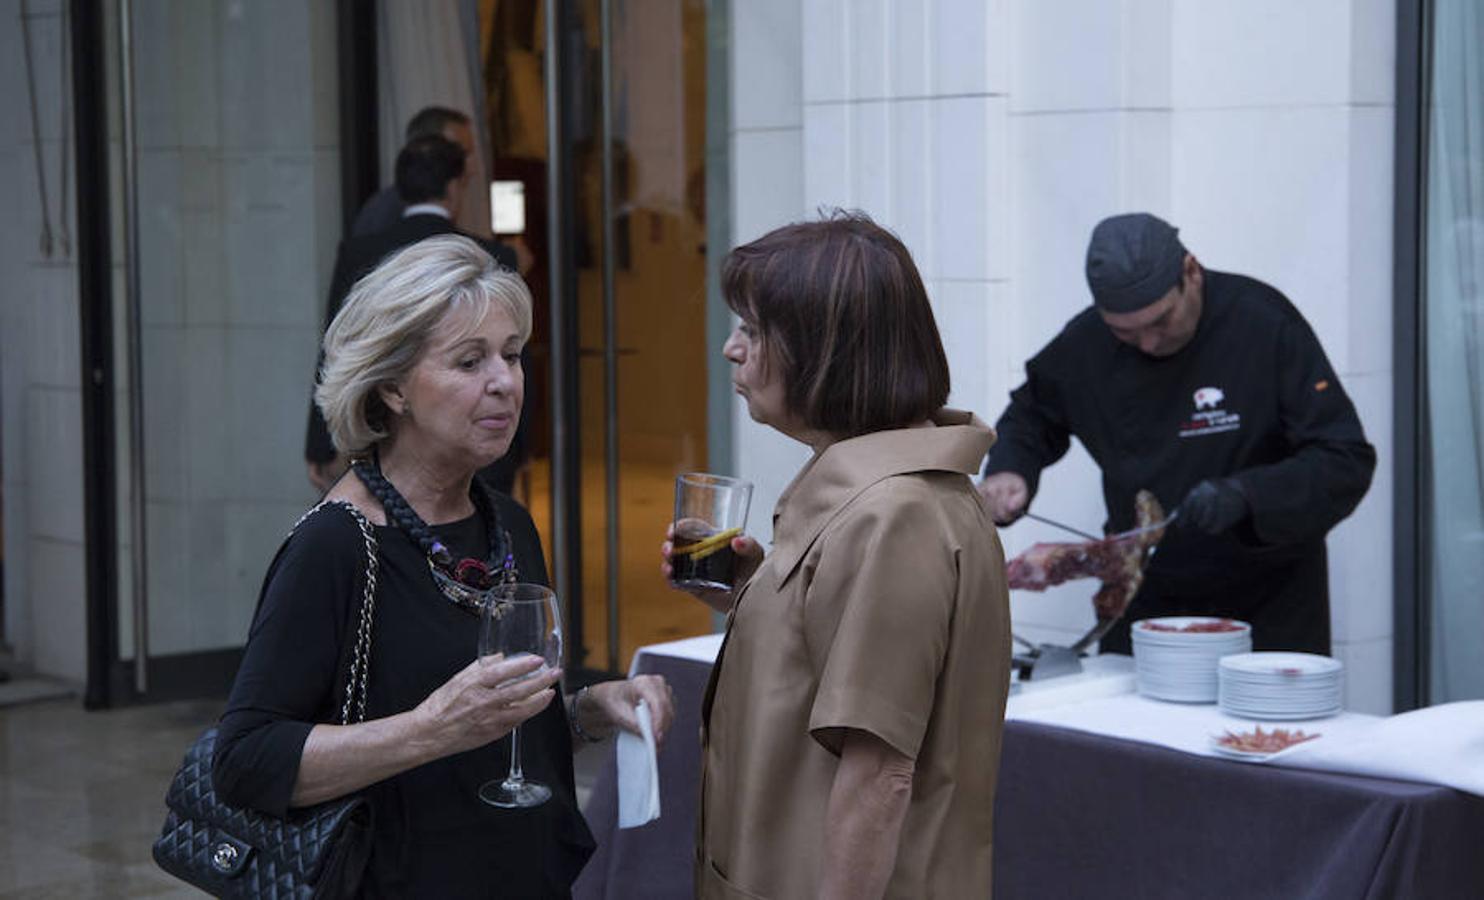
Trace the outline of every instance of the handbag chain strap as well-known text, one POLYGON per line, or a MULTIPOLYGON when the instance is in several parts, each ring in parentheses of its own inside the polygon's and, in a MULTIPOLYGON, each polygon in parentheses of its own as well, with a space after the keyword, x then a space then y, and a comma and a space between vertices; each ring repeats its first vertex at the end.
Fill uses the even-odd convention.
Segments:
POLYGON ((378 570, 378 544, 371 523, 352 503, 342 500, 325 500, 310 509, 295 523, 294 531, 307 519, 321 509, 330 506, 341 508, 353 517, 362 535, 366 556, 361 603, 355 643, 348 675, 346 692, 340 715, 340 725, 365 721, 368 686, 372 623, 374 612, 378 570))

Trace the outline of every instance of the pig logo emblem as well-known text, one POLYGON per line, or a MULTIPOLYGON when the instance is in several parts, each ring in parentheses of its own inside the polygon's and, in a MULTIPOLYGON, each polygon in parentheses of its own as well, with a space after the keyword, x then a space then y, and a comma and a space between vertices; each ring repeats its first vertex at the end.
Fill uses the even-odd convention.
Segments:
POLYGON ((1193 397, 1196 410, 1213 410, 1219 407, 1224 401, 1224 393, 1221 389, 1214 387, 1204 387, 1195 391, 1193 397))

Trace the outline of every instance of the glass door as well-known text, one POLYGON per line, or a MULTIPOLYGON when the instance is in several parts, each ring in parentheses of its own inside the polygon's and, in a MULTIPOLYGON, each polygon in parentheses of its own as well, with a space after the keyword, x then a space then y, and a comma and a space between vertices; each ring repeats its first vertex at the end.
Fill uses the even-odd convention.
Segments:
POLYGON ((1424 529, 1431 540, 1421 564, 1427 594, 1429 655, 1425 699, 1431 703, 1484 698, 1484 666, 1477 651, 1478 636, 1484 632, 1484 437, 1484 123, 1478 113, 1484 106, 1484 9, 1469 0, 1435 0, 1429 6, 1431 17, 1430 99, 1425 108, 1427 136, 1422 315, 1425 352, 1422 373, 1426 435, 1422 470, 1431 474, 1423 489, 1424 529))
POLYGON ((545 406, 533 432, 561 434, 565 442, 539 440, 522 484, 555 570, 571 565, 565 592, 576 640, 569 666, 623 671, 637 646, 711 631, 711 615, 704 606, 669 589, 658 572, 658 547, 671 514, 675 473, 708 467, 708 363, 721 351, 707 337, 706 117, 708 4, 701 0, 594 0, 538 4, 515 0, 481 0, 488 119, 494 148, 494 179, 521 180, 526 186, 528 240, 539 262, 528 276, 538 296, 538 322, 550 322, 550 304, 559 304, 558 328, 539 326, 530 352, 528 402, 545 406), (554 253, 544 232, 551 212, 565 213, 569 245, 554 253), (554 96, 563 112, 556 155, 537 136, 551 134, 548 102, 554 96), (560 47, 562 91, 547 84, 548 46, 560 47), (548 297, 549 267, 564 263, 563 297, 548 297), (546 14, 558 8, 558 33, 548 42, 546 14), (562 188, 550 197, 548 165, 556 165, 562 188))
POLYGON ((110 147, 118 164, 112 179, 115 358, 118 362, 117 437, 119 568, 116 665, 136 694, 153 698, 225 690, 246 637, 261 580, 279 542, 314 499, 302 458, 304 424, 325 293, 340 225, 335 3, 244 3, 239 0, 116 0, 108 5, 110 147))

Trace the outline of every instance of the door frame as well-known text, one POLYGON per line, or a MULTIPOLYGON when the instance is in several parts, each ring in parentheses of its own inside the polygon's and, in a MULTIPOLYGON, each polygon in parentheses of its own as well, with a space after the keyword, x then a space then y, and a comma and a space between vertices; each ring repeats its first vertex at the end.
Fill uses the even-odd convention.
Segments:
POLYGON ((86 648, 85 708, 107 708, 117 693, 111 676, 118 656, 118 571, 115 428, 115 375, 113 355, 109 162, 107 125, 105 11, 103 5, 82 0, 71 0, 70 7, 76 182, 76 238, 81 357, 86 648))
POLYGON ((1393 544, 1394 572, 1393 710, 1400 712, 1428 704, 1430 595, 1428 562, 1431 558, 1430 477, 1423 462, 1430 458, 1427 442, 1424 326, 1423 319, 1427 130, 1426 111, 1429 99, 1431 1, 1397 0, 1394 157, 1393 286, 1393 427, 1394 521, 1399 524, 1393 544))

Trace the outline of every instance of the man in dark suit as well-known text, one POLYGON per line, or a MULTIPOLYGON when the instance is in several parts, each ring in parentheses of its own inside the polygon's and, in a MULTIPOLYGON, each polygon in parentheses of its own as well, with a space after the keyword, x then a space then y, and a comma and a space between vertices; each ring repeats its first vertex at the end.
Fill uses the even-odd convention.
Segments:
MULTIPOLYGON (((405 206, 400 219, 388 228, 370 235, 354 236, 340 242, 331 282, 325 321, 326 330, 356 282, 392 253, 430 236, 445 234, 463 234, 454 224, 464 192, 466 178, 465 153, 457 144, 437 134, 414 138, 399 152, 395 168, 395 186, 405 206)), ((305 450, 309 480, 323 493, 344 473, 347 461, 336 452, 319 409, 311 400, 305 450)), ((493 487, 508 493, 516 469, 524 454, 524 427, 520 428, 508 454, 484 472, 493 487)), ((516 252, 503 244, 464 234, 484 246, 499 264, 514 271, 517 265, 516 252)))
MULTIPOLYGON (((420 137, 441 136, 462 148, 466 161, 475 151, 475 140, 469 117, 462 112, 439 106, 428 106, 419 111, 407 124, 404 139, 409 144, 420 137)), ((368 199, 362 206, 351 228, 351 237, 359 237, 378 233, 396 225, 401 217, 406 205, 394 183, 384 188, 368 199)))

